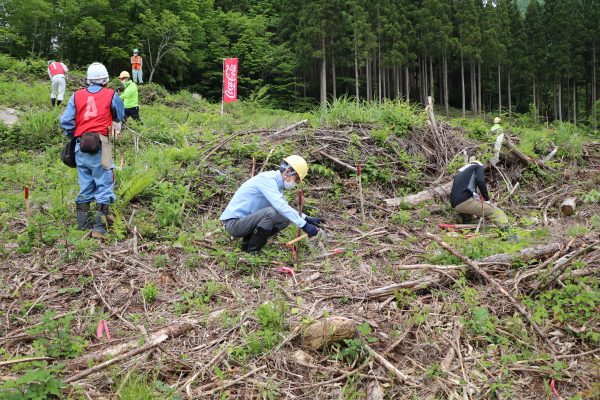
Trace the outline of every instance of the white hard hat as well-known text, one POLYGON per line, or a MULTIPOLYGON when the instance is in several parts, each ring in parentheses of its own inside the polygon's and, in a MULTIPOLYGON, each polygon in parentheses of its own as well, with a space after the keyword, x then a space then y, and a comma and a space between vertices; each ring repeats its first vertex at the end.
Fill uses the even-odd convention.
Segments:
POLYGON ((92 81, 106 79, 108 82, 109 75, 107 70, 105 66, 102 64, 98 62, 93 62, 95 63, 90 64, 87 70, 87 80, 91 80, 92 81))
POLYGON ((497 124, 501 122, 501 118, 500 117, 497 117, 494 119, 494 123, 497 124))

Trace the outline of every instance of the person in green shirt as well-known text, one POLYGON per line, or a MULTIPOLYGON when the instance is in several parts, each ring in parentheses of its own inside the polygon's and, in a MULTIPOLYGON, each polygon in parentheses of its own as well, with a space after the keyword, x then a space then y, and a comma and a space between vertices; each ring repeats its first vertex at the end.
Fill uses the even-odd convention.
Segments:
POLYGON ((134 82, 130 80, 130 74, 126 71, 122 71, 119 78, 124 87, 123 91, 120 95, 125 107, 125 117, 124 121, 126 121, 128 117, 132 117, 135 121, 141 122, 139 115, 139 105, 138 90, 137 86, 134 82))

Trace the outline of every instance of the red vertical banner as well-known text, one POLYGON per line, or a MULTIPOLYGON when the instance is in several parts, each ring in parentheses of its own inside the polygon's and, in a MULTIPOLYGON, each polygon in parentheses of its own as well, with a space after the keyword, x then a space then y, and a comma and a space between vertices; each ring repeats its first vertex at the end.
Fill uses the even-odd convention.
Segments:
POLYGON ((223 79, 223 101, 224 103, 237 101, 237 89, 238 67, 238 58, 224 58, 223 70, 224 74, 223 79))

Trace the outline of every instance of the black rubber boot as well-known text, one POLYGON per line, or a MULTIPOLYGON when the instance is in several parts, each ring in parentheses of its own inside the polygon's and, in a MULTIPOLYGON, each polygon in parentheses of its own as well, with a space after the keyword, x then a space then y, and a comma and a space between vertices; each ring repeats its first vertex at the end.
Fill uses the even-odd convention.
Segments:
POLYGON ((57 104, 56 102, 57 106, 61 106, 60 105, 62 102, 62 100, 57 100, 57 104))
POLYGON ((267 242, 270 235, 270 231, 268 231, 260 227, 258 227, 255 232, 250 239, 248 245, 247 252, 255 254, 260 252, 267 242))
POLYGON ((55 98, 51 98, 52 107, 54 107, 56 102, 56 99, 55 98))
POLYGON ((247 252, 249 243, 252 236, 253 235, 249 235, 244 237, 243 236, 241 243, 241 247, 242 251, 247 252))
POLYGON ((108 238, 107 227, 107 217, 108 219, 110 209, 109 204, 97 204, 97 209, 96 214, 94 220, 92 231, 92 237, 103 239, 108 238))
POLYGON ((76 203, 77 218, 78 230, 89 230, 92 226, 89 210, 90 210, 90 203, 76 203))

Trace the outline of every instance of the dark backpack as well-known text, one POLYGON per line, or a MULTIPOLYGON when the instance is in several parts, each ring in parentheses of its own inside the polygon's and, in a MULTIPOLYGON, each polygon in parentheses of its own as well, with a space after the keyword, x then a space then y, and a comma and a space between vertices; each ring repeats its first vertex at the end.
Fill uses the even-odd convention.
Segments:
POLYGON ((61 159, 66 166, 73 168, 77 167, 76 166, 75 153, 76 139, 75 137, 68 142, 64 146, 61 153, 61 159))

